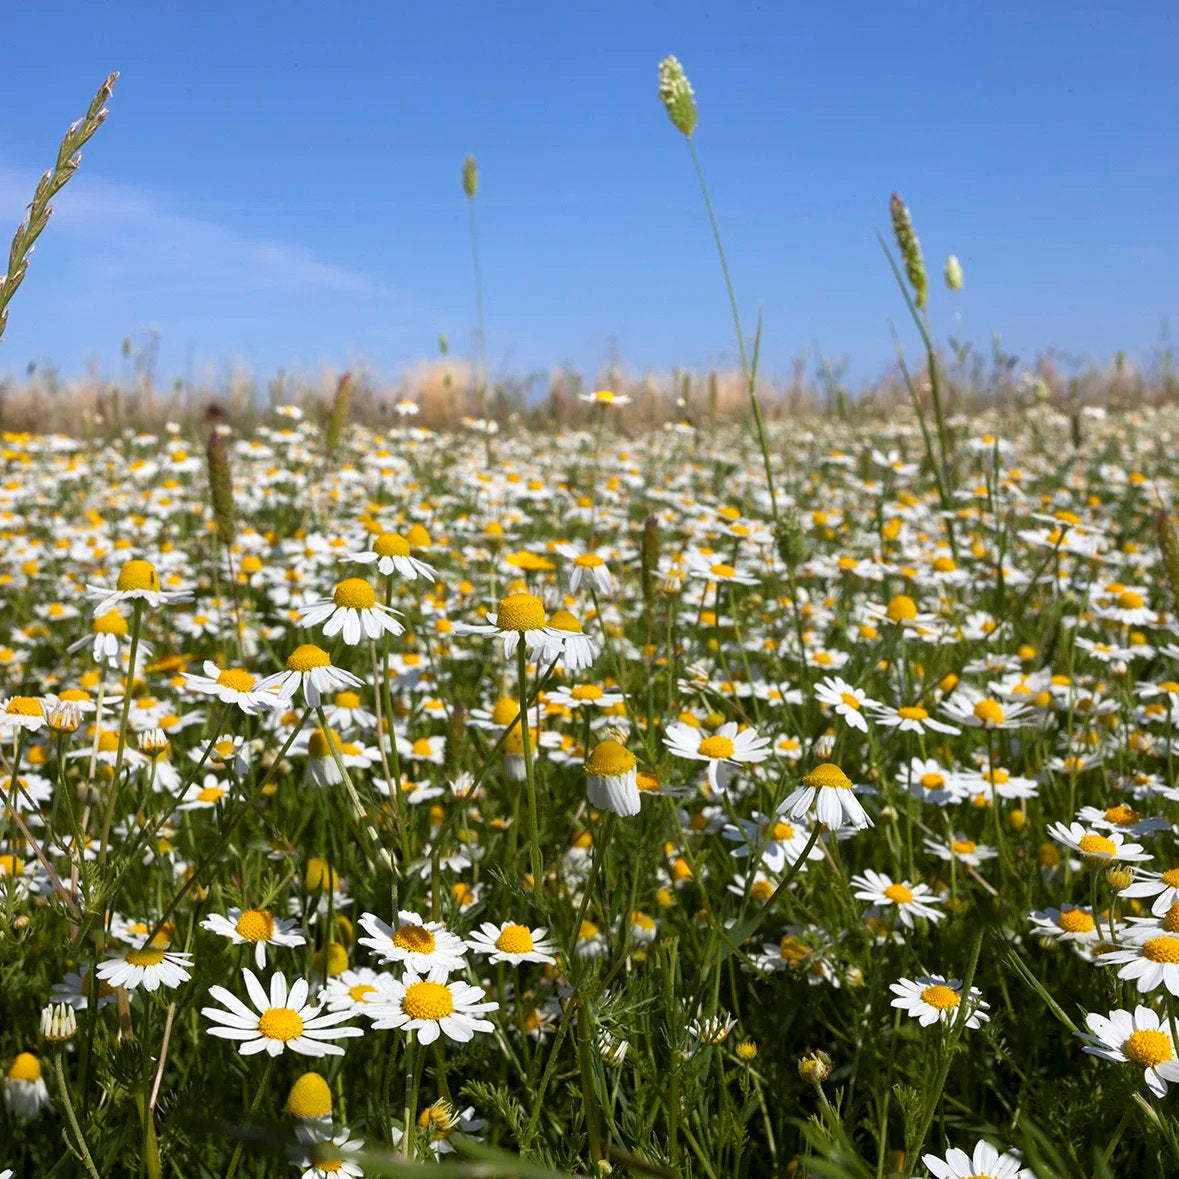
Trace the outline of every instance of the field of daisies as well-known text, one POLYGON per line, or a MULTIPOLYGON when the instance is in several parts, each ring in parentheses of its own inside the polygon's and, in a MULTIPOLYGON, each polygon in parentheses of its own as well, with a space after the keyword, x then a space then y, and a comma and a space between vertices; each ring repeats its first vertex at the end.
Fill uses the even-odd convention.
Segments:
POLYGON ((820 419, 769 430, 774 498, 753 432, 733 426, 627 431, 625 398, 599 391, 579 433, 430 433, 404 418, 380 432, 277 407, 256 431, 89 439, 9 433, 2 447, 0 953, 0 1172, 7 1176, 564 1175, 1070 1178, 1177 1174, 1179 927, 1177 545, 1171 521, 1179 414, 1169 409, 1068 418, 1051 410, 947 420, 947 464, 933 476, 917 418, 855 425, 820 419))

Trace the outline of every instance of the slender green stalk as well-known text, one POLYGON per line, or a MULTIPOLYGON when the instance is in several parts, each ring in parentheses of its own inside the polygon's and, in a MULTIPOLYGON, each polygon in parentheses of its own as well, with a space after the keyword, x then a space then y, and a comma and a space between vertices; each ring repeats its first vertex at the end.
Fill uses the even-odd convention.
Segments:
POLYGON ((63 1060, 63 1048, 57 1047, 54 1052, 54 1068, 59 1094, 84 1165, 91 1179, 102 1179, 95 1165, 74 1109, 64 1071, 63 1060))

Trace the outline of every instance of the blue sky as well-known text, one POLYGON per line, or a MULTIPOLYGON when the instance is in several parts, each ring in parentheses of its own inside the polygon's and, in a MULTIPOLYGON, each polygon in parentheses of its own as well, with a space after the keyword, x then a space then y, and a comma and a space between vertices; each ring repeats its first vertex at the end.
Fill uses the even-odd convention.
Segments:
POLYGON ((591 374, 615 354, 636 371, 733 364, 736 352, 724 289, 688 154, 655 97, 658 59, 676 52, 694 85, 701 114, 695 142, 710 182, 747 328, 765 311, 764 368, 783 377, 799 352, 848 357, 855 378, 877 375, 893 358, 887 320, 904 314, 873 233, 888 230, 888 196, 895 188, 911 207, 931 272, 956 252, 967 282, 955 305, 937 284, 931 312, 940 335, 959 331, 989 353, 993 333, 1024 360, 1052 345, 1074 364, 1122 350, 1147 361, 1167 318, 1179 333, 1179 237, 1173 216, 1179 181, 1179 80, 1172 60, 1179 20, 1170 4, 760 3, 437 4, 218 3, 102 6, 48 1, 8 11, 0 86, 0 229, 6 242, 63 132, 110 70, 121 70, 108 121, 89 146, 37 249, 0 346, 0 373, 22 374, 30 360, 117 377, 126 370, 119 344, 158 331, 162 375, 207 377, 244 364, 260 374, 366 363, 387 378, 436 351, 440 332, 464 355, 476 338, 468 218, 459 178, 464 154, 476 154, 489 361, 494 374, 520 375, 568 362, 591 374))

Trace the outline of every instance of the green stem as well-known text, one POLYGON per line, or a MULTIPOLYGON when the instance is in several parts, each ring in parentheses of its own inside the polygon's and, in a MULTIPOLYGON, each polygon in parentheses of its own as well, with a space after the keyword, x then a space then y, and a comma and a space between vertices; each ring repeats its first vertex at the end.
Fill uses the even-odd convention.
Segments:
POLYGON ((528 714, 527 681, 527 655, 526 644, 521 634, 517 647, 518 696, 520 711, 519 720, 525 766, 530 848, 530 859, 534 896, 539 904, 543 893, 543 862, 541 854, 538 826, 537 802, 528 714))
POLYGON ((84 1135, 78 1122, 70 1096, 64 1073, 62 1048, 58 1047, 54 1052, 55 1073, 62 1103, 88 1173, 92 1179, 101 1179, 88 1148, 84 1135))

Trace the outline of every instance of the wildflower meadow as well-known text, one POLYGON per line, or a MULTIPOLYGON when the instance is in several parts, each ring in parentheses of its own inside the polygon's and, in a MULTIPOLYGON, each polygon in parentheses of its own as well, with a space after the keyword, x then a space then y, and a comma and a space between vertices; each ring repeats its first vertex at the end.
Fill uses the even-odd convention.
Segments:
MULTIPOLYGON (((938 346, 937 317, 964 279, 957 261, 930 274, 907 206, 884 193, 880 265, 894 269, 905 401, 880 414, 857 407, 772 419, 758 397, 758 331, 746 334, 695 144, 697 97, 677 60, 659 65, 658 93, 718 249, 748 394, 735 414, 674 413, 638 426, 625 388, 587 390, 561 432, 491 410, 485 360, 476 365, 465 425, 446 432, 419 426, 413 400, 363 421, 347 376, 327 403, 272 397, 249 421, 195 412, 158 430, 93 420, 70 431, 6 431, 0 452, 0 1176, 71 1176, 629 1176, 1034 1179, 1178 1175, 1179 989, 1179 537, 1176 516, 1177 405, 1080 406, 1030 382, 1023 398, 964 408, 938 346)), ((17 235, 0 300, 5 315, 37 240, 111 99, 113 77, 69 135, 17 235)), ((475 227, 479 170, 470 158, 460 173, 475 227)))

